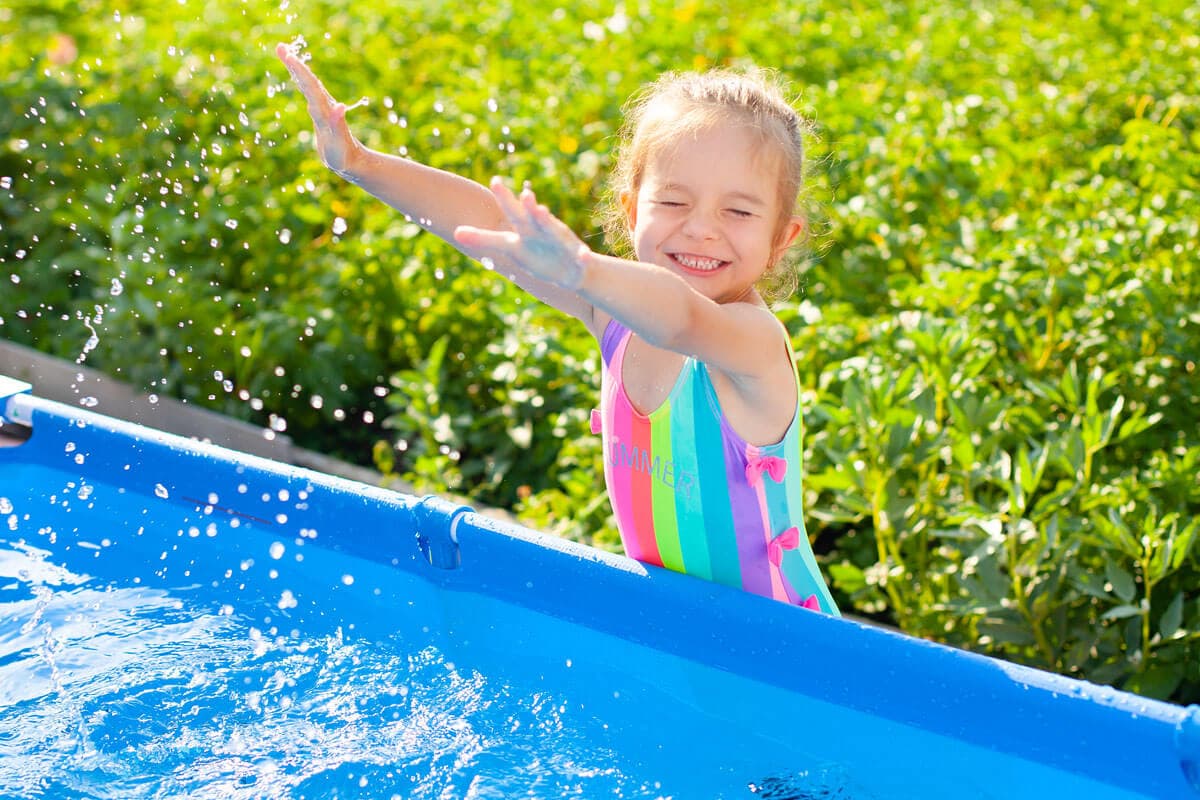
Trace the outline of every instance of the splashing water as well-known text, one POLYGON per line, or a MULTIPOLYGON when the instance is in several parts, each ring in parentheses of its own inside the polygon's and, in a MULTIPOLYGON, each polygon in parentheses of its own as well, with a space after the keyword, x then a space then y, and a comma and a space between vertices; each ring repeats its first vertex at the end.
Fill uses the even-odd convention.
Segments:
POLYGON ((308 45, 304 36, 301 34, 295 37, 291 42, 287 43, 286 47, 289 53, 295 56, 302 62, 307 62, 311 60, 311 53, 305 52, 308 45))
POLYGON ((89 332, 89 337, 75 363, 82 364, 86 361, 89 354, 98 347, 100 340, 96 325, 97 327, 103 323, 104 313, 104 308, 99 305, 94 305, 94 316, 86 316, 82 318, 82 322, 89 332))

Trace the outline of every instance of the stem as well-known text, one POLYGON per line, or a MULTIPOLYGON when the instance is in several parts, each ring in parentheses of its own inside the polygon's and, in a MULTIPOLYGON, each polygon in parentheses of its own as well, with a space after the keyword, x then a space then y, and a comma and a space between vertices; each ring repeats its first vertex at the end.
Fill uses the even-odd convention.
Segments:
POLYGON ((1138 666, 1138 673, 1143 672, 1150 661, 1150 654, 1153 646, 1151 640, 1151 619, 1152 603, 1151 598, 1154 581, 1150 578, 1151 573, 1149 561, 1150 555, 1147 551, 1151 548, 1143 547, 1142 554, 1139 560, 1139 566, 1144 587, 1145 609, 1141 616, 1142 657, 1138 666))
MULTIPOLYGON (((1033 633, 1036 645, 1047 667, 1059 668, 1058 660, 1040 624, 1040 620, 1036 618, 1026 600, 1023 583, 1018 568, 1017 536, 1014 529, 1006 534, 1006 549, 1008 553, 1009 566, 1014 597, 1019 613, 1025 618, 1033 633)), ((1007 526, 1010 520, 1005 519, 1007 526)))
MULTIPOLYGON (((880 488, 884 482, 880 476, 876 476, 875 487, 872 493, 872 518, 875 532, 878 560, 886 567, 892 560, 898 565, 902 563, 899 557, 898 548, 891 535, 892 527, 881 507, 880 488), (889 554, 889 542, 893 545, 889 554)), ((899 590, 892 582, 890 574, 885 574, 883 583, 884 589, 892 605, 893 613, 899 617, 902 613, 907 614, 907 607, 900 595, 899 590)))
POLYGON ((1047 366, 1055 348, 1056 324, 1056 316, 1058 308, 1057 279, 1057 270, 1051 270, 1049 291, 1050 295, 1046 313, 1047 321, 1046 333, 1044 339, 1044 347, 1035 367, 1035 371, 1040 373, 1047 366))

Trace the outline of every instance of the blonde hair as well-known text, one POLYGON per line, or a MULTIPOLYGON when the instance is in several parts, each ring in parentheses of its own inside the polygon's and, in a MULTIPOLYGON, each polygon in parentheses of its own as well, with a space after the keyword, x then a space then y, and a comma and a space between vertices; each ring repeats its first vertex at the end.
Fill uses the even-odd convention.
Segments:
MULTIPOLYGON (((649 161, 683 136, 719 126, 740 125, 755 133, 764 147, 762 152, 778 158, 780 215, 775 234, 781 234, 785 223, 800 210, 800 195, 806 167, 805 137, 810 134, 810 126, 790 104, 775 76, 760 69, 736 71, 720 69, 699 73, 665 73, 633 96, 626 104, 603 220, 609 245, 621 255, 634 256, 628 228, 628 219, 620 198, 625 195, 637 196, 649 161)), ((791 259, 778 258, 770 265, 758 287, 769 300, 786 297, 796 289, 796 271, 785 266, 791 259)))

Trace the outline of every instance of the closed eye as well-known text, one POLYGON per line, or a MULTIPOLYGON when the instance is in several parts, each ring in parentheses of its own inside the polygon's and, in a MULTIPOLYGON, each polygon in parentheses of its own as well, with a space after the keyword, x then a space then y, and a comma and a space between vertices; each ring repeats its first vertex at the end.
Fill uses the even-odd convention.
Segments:
POLYGON ((754 213, 743 209, 730 208, 732 209, 727 209, 727 211, 737 217, 742 218, 749 218, 754 216, 754 213))

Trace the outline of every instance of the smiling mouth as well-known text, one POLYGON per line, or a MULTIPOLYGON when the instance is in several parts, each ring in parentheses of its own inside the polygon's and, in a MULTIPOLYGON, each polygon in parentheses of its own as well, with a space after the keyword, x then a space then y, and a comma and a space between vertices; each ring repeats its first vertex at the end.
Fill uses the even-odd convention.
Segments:
POLYGON ((727 265, 731 262, 709 257, 683 253, 672 253, 668 255, 674 263, 684 271, 691 274, 702 275, 710 274, 727 265))

